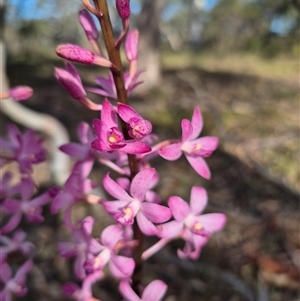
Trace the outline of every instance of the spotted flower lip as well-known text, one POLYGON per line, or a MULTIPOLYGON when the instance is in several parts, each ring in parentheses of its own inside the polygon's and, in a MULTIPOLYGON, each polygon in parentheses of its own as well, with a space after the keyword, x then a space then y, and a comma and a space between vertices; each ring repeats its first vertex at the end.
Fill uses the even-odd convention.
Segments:
POLYGON ((117 117, 117 113, 111 104, 106 98, 103 103, 103 107, 101 113, 101 120, 97 119, 93 119, 93 126, 96 134, 98 138, 91 142, 91 147, 98 151, 109 151, 118 150, 125 153, 132 154, 137 154, 149 152, 151 149, 148 145, 141 141, 131 140, 125 140, 123 134, 118 127, 117 117))
POLYGON ((182 131, 182 138, 180 142, 171 144, 160 149, 158 153, 164 158, 171 161, 176 160, 181 157, 183 152, 190 164, 199 175, 206 179, 210 179, 211 175, 209 168, 206 163, 204 159, 205 158, 211 155, 213 151, 217 148, 218 144, 218 138, 209 136, 205 137, 197 138, 201 132, 203 127, 203 122, 200 110, 198 107, 195 107, 191 122, 184 118, 181 123, 182 131))

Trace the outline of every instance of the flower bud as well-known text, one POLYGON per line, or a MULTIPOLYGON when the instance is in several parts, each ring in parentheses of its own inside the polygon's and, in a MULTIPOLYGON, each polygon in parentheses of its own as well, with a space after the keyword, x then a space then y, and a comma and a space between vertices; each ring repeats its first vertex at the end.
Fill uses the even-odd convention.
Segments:
POLYGON ((125 43, 125 52, 127 60, 131 62, 132 61, 137 60, 138 54, 138 46, 139 36, 139 32, 136 28, 128 33, 125 43))
POLYGON ((15 100, 17 101, 21 101, 25 100, 29 98, 33 95, 33 90, 31 87, 27 86, 18 86, 9 90, 9 96, 15 100))
POLYGON ((57 55, 63 58, 71 61, 80 63, 88 65, 93 65, 93 64, 108 68, 112 67, 112 63, 108 60, 102 57, 96 55, 92 52, 86 49, 76 45, 70 44, 64 44, 57 47, 56 50, 57 55))
POLYGON ((86 36, 87 36, 88 40, 96 40, 99 38, 99 34, 94 21, 90 13, 85 9, 84 9, 80 11, 78 16, 79 20, 80 23, 85 32, 86 36))
POLYGON ((55 68, 55 76, 58 81, 68 92, 74 99, 80 99, 84 98, 86 94, 81 82, 76 79, 70 72, 64 69, 59 68, 55 68))
POLYGON ((121 19, 128 19, 130 15, 131 11, 130 10, 130 0, 116 0, 116 7, 119 15, 121 19))

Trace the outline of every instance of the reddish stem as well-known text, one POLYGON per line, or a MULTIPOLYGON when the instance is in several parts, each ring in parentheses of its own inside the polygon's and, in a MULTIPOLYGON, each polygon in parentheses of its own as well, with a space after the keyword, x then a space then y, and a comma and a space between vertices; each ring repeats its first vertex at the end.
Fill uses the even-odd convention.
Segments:
MULTIPOLYGON (((128 99, 127 92, 125 88, 122 65, 119 48, 115 46, 114 36, 107 5, 106 0, 93 0, 96 8, 102 14, 97 14, 98 19, 100 23, 104 40, 108 54, 110 60, 116 68, 115 69, 111 69, 113 76, 118 98, 118 101, 124 104, 128 104, 128 99)), ((136 222, 133 224, 134 240, 138 240, 139 244, 134 250, 133 257, 135 261, 135 269, 132 278, 133 282, 132 286, 136 293, 139 293, 138 288, 141 281, 142 261, 141 257, 143 250, 143 235, 140 230, 136 222)), ((130 181, 139 171, 139 167, 136 155, 130 155, 129 153, 128 157, 130 172, 130 181)), ((132 139, 128 134, 129 129, 127 124, 123 121, 119 119, 125 139, 132 139)))

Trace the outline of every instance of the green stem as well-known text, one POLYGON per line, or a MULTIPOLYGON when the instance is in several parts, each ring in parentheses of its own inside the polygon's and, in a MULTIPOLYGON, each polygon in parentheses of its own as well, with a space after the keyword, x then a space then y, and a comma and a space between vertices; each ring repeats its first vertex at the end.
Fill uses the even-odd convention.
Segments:
MULTIPOLYGON (((101 26, 103 37, 106 47, 108 53, 109 59, 113 64, 117 68, 111 70, 113 76, 116 89, 117 93, 118 101, 124 104, 128 105, 128 101, 127 92, 125 86, 123 74, 122 63, 120 55, 119 47, 115 47, 115 43, 113 31, 109 15, 108 7, 106 1, 107 0, 93 0, 95 5, 96 9, 102 13, 102 16, 98 18, 101 26)), ((141 258, 143 250, 143 235, 140 230, 136 222, 135 222, 133 226, 134 238, 139 242, 138 246, 134 250, 133 257, 135 261, 135 269, 132 277, 133 281, 133 288, 138 294, 138 287, 141 281, 142 264, 142 260, 141 258)), ((132 180, 139 171, 139 166, 136 155, 132 155, 128 154, 129 167, 131 172, 130 179, 132 180)), ((124 121, 120 120, 120 122, 125 139, 132 139, 128 134, 128 125, 124 121)))

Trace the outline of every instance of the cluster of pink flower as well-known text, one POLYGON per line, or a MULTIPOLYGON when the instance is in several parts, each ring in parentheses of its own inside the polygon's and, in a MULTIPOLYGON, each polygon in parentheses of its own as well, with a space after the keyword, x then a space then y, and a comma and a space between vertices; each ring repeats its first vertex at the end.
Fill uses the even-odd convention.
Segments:
MULTIPOLYGON (((163 141, 153 146, 153 142, 158 138, 152 133, 152 124, 126 103, 118 102, 115 106, 106 98, 111 98, 120 101, 119 92, 114 76, 121 73, 126 97, 140 84, 139 77, 142 72, 137 70, 138 47, 139 34, 137 30, 128 31, 130 11, 129 0, 116 0, 116 5, 123 24, 123 30, 117 41, 110 41, 118 51, 125 39, 125 52, 129 65, 129 70, 123 73, 115 63, 105 57, 98 42, 99 34, 89 10, 100 19, 104 17, 98 6, 92 6, 88 0, 83 0, 86 9, 79 12, 79 20, 93 49, 93 52, 76 45, 68 44, 57 47, 57 54, 67 60, 88 65, 95 64, 109 69, 109 77, 96 77, 95 81, 101 88, 84 87, 77 69, 69 62, 65 62, 65 68, 55 68, 55 77, 72 97, 88 109, 100 111, 100 119, 93 119, 93 132, 88 124, 83 122, 79 125, 78 132, 80 143, 69 143, 60 147, 61 151, 77 160, 64 186, 59 192, 52 190, 30 201, 34 186, 30 176, 31 165, 45 159, 45 154, 40 145, 41 141, 36 139, 31 131, 22 136, 13 126, 9 131, 9 141, 1 141, 7 153, 6 157, 2 156, 2 161, 13 159, 19 163, 21 172, 26 175, 18 186, 1 191, 1 196, 4 200, 1 204, 2 208, 10 217, 8 223, 1 228, 2 233, 10 232, 17 227, 23 213, 31 223, 43 221, 41 213, 42 206, 48 203, 52 195, 51 212, 55 213, 64 208, 64 223, 69 229, 73 240, 69 242, 60 242, 58 246, 60 256, 67 258, 75 257, 74 272, 77 278, 83 282, 81 287, 71 282, 65 284, 63 290, 66 295, 78 301, 99 300, 92 296, 91 288, 93 283, 105 277, 103 268, 108 264, 111 275, 120 280, 119 291, 127 301, 160 301, 166 293, 167 285, 160 280, 153 280, 141 293, 130 283, 137 263, 135 248, 143 248, 136 232, 148 236, 157 236, 160 240, 150 248, 141 252, 139 260, 145 260, 157 252, 171 240, 181 238, 186 242, 183 250, 178 250, 178 257, 196 259, 212 233, 221 230, 226 222, 226 217, 220 213, 201 214, 207 203, 207 194, 204 188, 193 185, 191 192, 190 206, 179 196, 171 196, 168 201, 168 206, 161 205, 159 195, 152 190, 159 181, 158 173, 150 164, 150 160, 158 156, 171 161, 177 160, 183 154, 197 173, 206 179, 210 179, 210 171, 204 159, 212 154, 219 142, 216 137, 199 137, 204 125, 199 107, 195 108, 191 120, 183 119, 181 123, 182 139, 163 141), (94 220, 91 216, 74 222, 71 217, 73 206, 82 201, 98 204, 117 222, 105 228, 99 238, 95 239, 92 235, 94 220), (102 186, 115 200, 107 200, 92 194, 97 185, 88 178, 96 160, 121 176, 114 180, 109 173, 104 176, 102 186), (102 104, 97 104, 87 97, 86 90, 105 96, 102 104), (10 194, 20 194, 21 201, 10 198, 10 194)), ((1 280, 7 285, 0 295, 0 300, 10 300, 2 296, 12 290, 24 290, 24 274, 29 270, 32 263, 27 261, 13 279, 7 263, 1 280)), ((2 241, 5 254, 16 248, 28 252, 29 246, 23 242, 24 233, 17 232, 11 241, 7 236, 2 241)), ((9 175, 3 177, 3 187, 8 187, 9 175)))
MULTIPOLYGON (((0 272, 0 281, 3 285, 0 294, 0 301, 7 301, 12 300, 12 295, 21 296, 25 295, 27 291, 26 283, 26 274, 31 270, 33 263, 32 258, 34 253, 35 247, 31 242, 25 241, 27 234, 19 228, 23 215, 29 223, 41 223, 44 219, 42 212, 43 206, 51 202, 55 192, 54 188, 38 196, 32 197, 35 193, 35 185, 31 175, 32 171, 32 165, 42 162, 46 159, 46 153, 42 146, 42 141, 32 130, 27 130, 22 134, 16 126, 10 125, 8 128, 8 140, 0 138, 1 151, 0 162, 0 167, 11 162, 16 162, 19 167, 19 172, 21 176, 21 180, 13 185, 13 174, 10 172, 5 172, 0 181, 0 205, 1 219, 5 222, 0 228, 0 263, 1 267, 0 272), (20 254, 22 258, 26 258, 16 271, 17 266, 14 262, 14 258, 18 258, 20 254)), ((20 86, 18 93, 20 92, 23 99, 28 97, 23 95, 24 89, 20 86)), ((16 100, 20 100, 20 97, 15 97, 16 100)))

